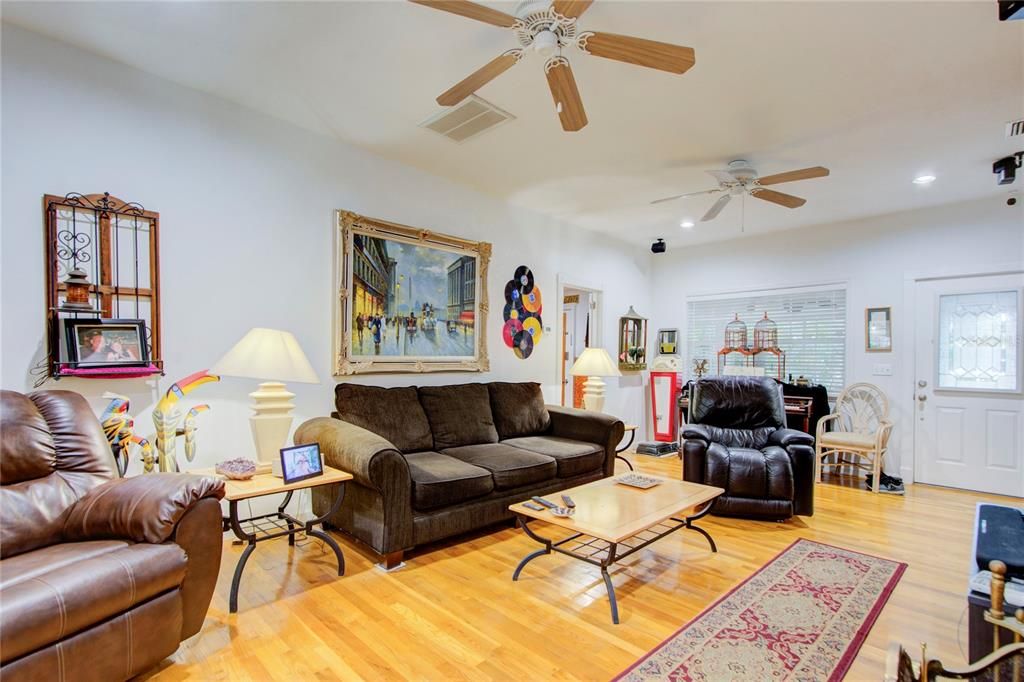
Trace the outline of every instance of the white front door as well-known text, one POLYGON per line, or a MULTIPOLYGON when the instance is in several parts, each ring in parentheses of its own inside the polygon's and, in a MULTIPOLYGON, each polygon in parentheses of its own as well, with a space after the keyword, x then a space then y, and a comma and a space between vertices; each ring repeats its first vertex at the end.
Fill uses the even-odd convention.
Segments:
POLYGON ((918 281, 915 287, 915 389, 914 421, 915 481, 925 483, 1024 497, 1024 387, 1022 383, 1022 323, 1024 319, 1024 273, 918 281))

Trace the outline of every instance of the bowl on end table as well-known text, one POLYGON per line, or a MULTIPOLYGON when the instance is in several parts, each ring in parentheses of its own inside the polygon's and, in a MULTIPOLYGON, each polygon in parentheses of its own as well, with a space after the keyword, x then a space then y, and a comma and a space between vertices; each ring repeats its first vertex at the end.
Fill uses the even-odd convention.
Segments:
POLYGON ((256 462, 245 458, 236 458, 218 463, 215 467, 215 472, 233 480, 247 480, 252 478, 256 472, 256 462))

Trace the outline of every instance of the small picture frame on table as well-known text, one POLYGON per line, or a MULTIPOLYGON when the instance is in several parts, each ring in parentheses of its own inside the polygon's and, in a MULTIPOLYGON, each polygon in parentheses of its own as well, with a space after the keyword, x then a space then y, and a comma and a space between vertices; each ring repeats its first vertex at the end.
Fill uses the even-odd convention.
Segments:
POLYGON ((73 367, 84 368, 119 367, 144 367, 149 365, 149 356, 145 321, 141 319, 68 318, 63 320, 65 332, 68 361, 73 367))
POLYGON ((281 472, 285 485, 311 478, 323 475, 323 464, 319 444, 314 443, 280 449, 281 467, 281 472))
POLYGON ((891 307, 866 308, 865 318, 866 352, 892 352, 892 330, 891 307))

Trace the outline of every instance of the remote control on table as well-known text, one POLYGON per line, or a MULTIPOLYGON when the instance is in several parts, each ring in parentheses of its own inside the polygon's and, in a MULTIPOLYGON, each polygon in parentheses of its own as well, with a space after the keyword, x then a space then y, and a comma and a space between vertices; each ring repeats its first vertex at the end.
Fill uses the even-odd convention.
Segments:
POLYGON ((534 502, 548 508, 554 508, 558 507, 558 505, 538 496, 534 496, 530 499, 534 502))
POLYGON ((564 503, 567 508, 575 508, 575 503, 569 495, 563 494, 561 497, 564 503))
POLYGON ((523 506, 529 509, 536 511, 543 511, 544 507, 541 506, 532 502, 527 501, 523 503, 523 506))

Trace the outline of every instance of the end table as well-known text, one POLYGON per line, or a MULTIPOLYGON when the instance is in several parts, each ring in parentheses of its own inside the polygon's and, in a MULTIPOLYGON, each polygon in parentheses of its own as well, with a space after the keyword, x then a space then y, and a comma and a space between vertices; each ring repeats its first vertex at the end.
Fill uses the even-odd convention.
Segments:
POLYGON ((247 544, 236 565, 231 586, 229 605, 229 613, 236 613, 241 578, 246 564, 257 543, 281 537, 288 536, 288 545, 293 546, 295 535, 301 532, 321 540, 333 550, 338 562, 338 576, 344 575, 345 562, 342 551, 334 539, 322 529, 323 523, 340 508, 345 492, 344 483, 354 477, 349 473, 324 465, 323 475, 288 484, 280 477, 274 476, 268 470, 259 471, 249 480, 231 480, 217 474, 213 468, 194 470, 188 473, 225 478, 225 498, 229 504, 229 516, 223 519, 224 530, 232 530, 237 538, 247 544), (338 484, 338 491, 330 510, 322 516, 305 521, 295 518, 285 511, 295 491, 330 484, 338 484), (285 497, 276 512, 241 519, 238 513, 238 503, 243 500, 285 492, 285 497))

